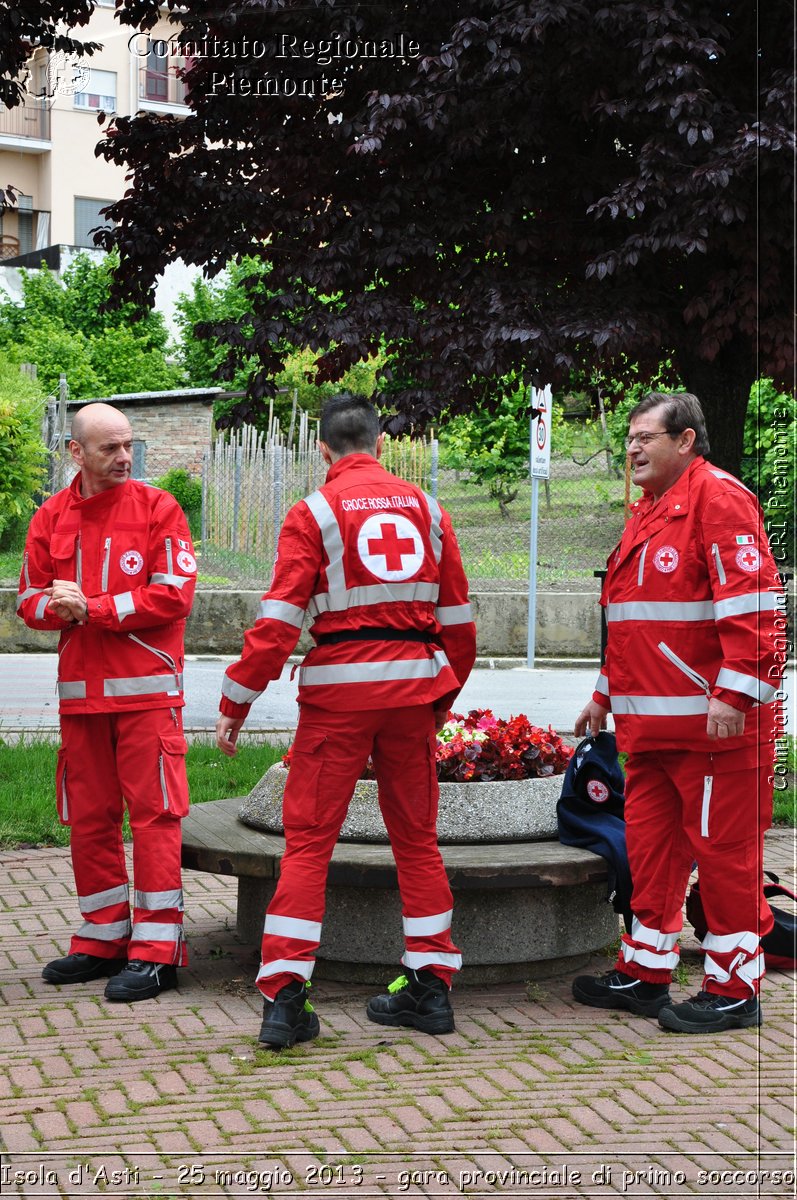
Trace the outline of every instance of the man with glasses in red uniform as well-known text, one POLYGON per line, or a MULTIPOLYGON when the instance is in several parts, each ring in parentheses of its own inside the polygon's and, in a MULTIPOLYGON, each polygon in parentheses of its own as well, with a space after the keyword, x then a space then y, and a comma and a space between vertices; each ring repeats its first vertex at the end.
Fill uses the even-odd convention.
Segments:
POLYGON ((607 654, 593 697, 575 722, 576 735, 597 734, 612 711, 619 749, 627 752, 625 820, 634 918, 630 932, 624 933, 615 967, 604 976, 576 978, 572 994, 582 1004, 655 1016, 667 1030, 700 1033, 760 1025, 759 988, 765 965, 759 942, 774 922, 763 894, 763 839, 772 819, 774 704, 780 669, 776 636, 784 598, 756 498, 739 480, 710 464, 704 417, 698 400, 689 393, 650 393, 631 413, 627 445, 635 483, 645 491, 610 558, 601 598, 608 622, 607 654), (673 1004, 668 988, 677 962, 684 896, 693 863, 697 862, 707 926, 703 986, 696 997, 673 1004))

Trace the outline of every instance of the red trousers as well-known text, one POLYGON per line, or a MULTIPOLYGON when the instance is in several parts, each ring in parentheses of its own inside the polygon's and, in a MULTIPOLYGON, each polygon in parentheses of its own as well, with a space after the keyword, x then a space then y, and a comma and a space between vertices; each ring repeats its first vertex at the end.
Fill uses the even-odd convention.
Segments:
POLYGON ((270 1000, 291 979, 310 979, 320 938, 328 867, 356 782, 371 754, 378 783, 380 809, 391 841, 402 902, 405 951, 401 961, 407 968, 431 970, 450 984, 451 976, 461 965, 461 955, 451 939, 452 895, 438 846, 436 829, 438 790, 435 766, 436 739, 432 704, 381 711, 332 712, 303 703, 282 804, 286 843, 277 889, 267 911, 257 986, 270 1000))
POLYGON ((716 753, 680 751, 647 752, 630 755, 626 768, 626 838, 633 889, 631 902, 634 918, 631 934, 624 933, 616 967, 629 975, 652 983, 669 982, 678 960, 677 938, 682 926, 682 905, 694 862, 698 865, 701 895, 709 931, 702 945, 705 952, 703 990, 741 998, 758 992, 765 965, 758 941, 773 927, 773 917, 763 894, 763 837, 772 820, 772 768, 764 747, 759 752, 747 750, 716 753))
POLYGON ((184 905, 181 881, 181 819, 188 812, 188 788, 185 770, 185 742, 180 709, 161 708, 125 713, 61 716, 62 747, 58 752, 57 800, 60 823, 70 826, 70 844, 76 888, 83 925, 71 941, 70 953, 81 952, 107 958, 125 958, 185 965, 187 958, 182 926, 184 905), (133 837, 134 892, 132 918, 122 830, 125 803, 133 837))

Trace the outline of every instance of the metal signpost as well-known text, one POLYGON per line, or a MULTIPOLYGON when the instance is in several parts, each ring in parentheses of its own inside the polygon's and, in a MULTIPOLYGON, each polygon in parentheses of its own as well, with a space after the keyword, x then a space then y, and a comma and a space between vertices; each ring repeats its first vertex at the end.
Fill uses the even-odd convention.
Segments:
POLYGON ((550 384, 541 390, 531 388, 531 406, 534 411, 530 419, 530 449, 531 505, 528 601, 527 667, 534 668, 535 662, 538 521, 539 480, 550 478, 551 430, 551 415, 552 397, 550 384))

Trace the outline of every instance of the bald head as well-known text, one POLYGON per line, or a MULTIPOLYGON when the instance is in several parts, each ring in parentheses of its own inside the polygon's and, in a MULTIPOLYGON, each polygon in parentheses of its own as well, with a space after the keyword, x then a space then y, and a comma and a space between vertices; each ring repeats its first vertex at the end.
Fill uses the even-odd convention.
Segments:
POLYGON ((69 450, 81 473, 80 487, 83 496, 88 497, 125 483, 130 477, 132 462, 132 430, 128 419, 120 410, 103 403, 85 405, 74 415, 69 450))

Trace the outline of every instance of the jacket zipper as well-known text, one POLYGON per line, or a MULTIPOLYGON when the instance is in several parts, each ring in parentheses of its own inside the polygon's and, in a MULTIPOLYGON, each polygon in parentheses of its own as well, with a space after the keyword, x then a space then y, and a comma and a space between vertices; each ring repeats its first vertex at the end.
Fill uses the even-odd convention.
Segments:
POLYGON ((718 544, 714 543, 711 548, 711 551, 715 561, 715 565, 719 581, 721 585, 725 585, 727 581, 726 575, 720 554, 718 544))
POLYGON ((176 662, 168 653, 150 645, 130 632, 127 637, 152 653, 158 657, 170 667, 176 677, 178 673, 176 662))
POLYGON ((23 562, 23 567, 26 589, 30 589, 31 585, 30 581, 29 566, 29 554, 25 552, 23 562))
POLYGON ((174 574, 173 563, 172 540, 169 536, 165 540, 165 545, 167 564, 167 572, 170 576, 174 574))
POLYGON ((82 589, 83 574, 82 567, 82 547, 81 543, 82 533, 78 533, 76 545, 76 584, 82 589))
POLYGON ((694 670, 663 642, 659 642, 658 647, 667 658, 693 682, 699 686, 710 699, 711 696, 711 688, 707 680, 694 670))
POLYGON ((705 838, 709 838, 709 821, 710 805, 713 786, 713 776, 704 776, 704 788, 701 812, 701 836, 705 838))
POLYGON ((111 544, 111 537, 106 537, 104 545, 104 555, 102 567, 101 584, 101 592, 106 593, 108 589, 109 564, 111 544))
POLYGON ((68 822, 69 816, 68 795, 67 788, 67 768, 65 765, 62 780, 62 816, 65 824, 68 822))
POLYGON ((638 586, 642 586, 646 556, 650 538, 643 544, 643 546, 639 561, 638 576, 638 581, 637 579, 638 586))

